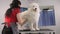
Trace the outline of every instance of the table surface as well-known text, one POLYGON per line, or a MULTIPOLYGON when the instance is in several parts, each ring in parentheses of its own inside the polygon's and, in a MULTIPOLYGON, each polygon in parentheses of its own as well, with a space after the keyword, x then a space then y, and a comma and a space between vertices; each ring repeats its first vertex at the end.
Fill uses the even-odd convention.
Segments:
POLYGON ((34 31, 32 30, 19 30, 19 32, 27 32, 25 33, 30 32, 51 32, 55 30, 47 29, 41 29, 39 30, 34 31))

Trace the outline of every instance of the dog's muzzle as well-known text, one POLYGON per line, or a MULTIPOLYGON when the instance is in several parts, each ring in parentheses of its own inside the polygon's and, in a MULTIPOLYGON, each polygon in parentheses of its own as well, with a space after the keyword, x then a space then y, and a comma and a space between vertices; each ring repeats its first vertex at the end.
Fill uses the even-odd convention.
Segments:
POLYGON ((36 8, 32 9, 35 11, 38 9, 36 8))

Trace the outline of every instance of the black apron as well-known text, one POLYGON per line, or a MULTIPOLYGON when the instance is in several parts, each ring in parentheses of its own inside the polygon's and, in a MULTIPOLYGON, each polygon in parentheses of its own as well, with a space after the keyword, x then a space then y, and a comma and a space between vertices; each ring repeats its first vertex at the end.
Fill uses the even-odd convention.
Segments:
POLYGON ((12 28, 10 27, 6 28, 8 27, 4 26, 2 32, 2 34, 13 34, 12 28))

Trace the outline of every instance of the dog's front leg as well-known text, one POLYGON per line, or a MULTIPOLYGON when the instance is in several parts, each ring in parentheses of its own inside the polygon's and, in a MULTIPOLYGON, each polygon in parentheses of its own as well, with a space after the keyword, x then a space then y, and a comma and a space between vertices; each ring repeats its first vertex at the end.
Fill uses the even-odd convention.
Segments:
POLYGON ((36 23, 36 30, 40 30, 38 26, 38 23, 36 23))
POLYGON ((36 30, 40 30, 38 25, 39 19, 39 14, 36 18, 36 24, 35 22, 36 26, 36 30))
POLYGON ((34 23, 31 23, 31 27, 30 25, 31 30, 36 30, 34 27, 34 23))

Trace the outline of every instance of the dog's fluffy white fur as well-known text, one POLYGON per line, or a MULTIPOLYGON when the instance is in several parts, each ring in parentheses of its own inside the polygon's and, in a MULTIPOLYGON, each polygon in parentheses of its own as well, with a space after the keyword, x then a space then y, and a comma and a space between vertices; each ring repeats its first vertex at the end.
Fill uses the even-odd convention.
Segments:
MULTIPOLYGON (((28 10, 25 11, 20 14, 21 17, 28 20, 26 22, 23 26, 23 29, 26 29, 24 28, 28 29, 28 28, 32 30, 39 30, 38 25, 39 18, 40 14, 40 9, 38 4, 36 3, 32 3, 28 9, 28 10)), ((20 28, 22 28, 21 26, 20 28)))

